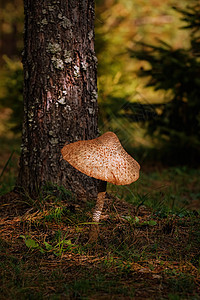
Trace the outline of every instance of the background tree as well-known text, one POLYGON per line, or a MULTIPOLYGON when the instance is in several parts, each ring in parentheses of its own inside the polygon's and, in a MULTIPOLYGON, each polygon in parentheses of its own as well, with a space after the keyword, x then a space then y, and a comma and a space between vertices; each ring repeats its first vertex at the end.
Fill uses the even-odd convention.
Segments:
POLYGON ((23 46, 22 31, 23 33, 23 5, 22 0, 10 0, 6 1, 0 0, 0 64, 1 68, 4 63, 4 61, 3 57, 5 54, 10 58, 18 58, 16 57, 20 55, 21 50, 23 46))
POLYGON ((97 113, 96 58, 94 50, 94 1, 87 2, 75 0, 65 1, 54 1, 24 0, 25 26, 23 63, 24 69, 24 117, 22 143, 22 149, 20 161, 20 168, 17 186, 22 187, 32 196, 36 196, 41 187, 48 183, 62 185, 73 192, 79 197, 96 196, 97 190, 97 181, 80 173, 62 160, 60 151, 65 142, 70 143, 78 140, 95 138, 98 132, 97 125, 97 113))
MULTIPOLYGON (((9 122, 6 122, 5 127, 6 130, 12 129, 15 133, 15 138, 17 133, 21 132, 22 127, 23 111, 23 78, 22 65, 20 60, 21 52, 23 48, 23 25, 24 21, 23 14, 23 0, 12 0, 4 1, 0 0, 0 112, 4 110, 4 115, 9 112, 9 122)), ((1 129, 0 134, 1 136, 1 129)))
MULTIPOLYGON (((200 155, 200 100, 200 54, 199 50, 200 40, 200 6, 199 1, 193 1, 193 3, 185 9, 174 8, 182 14, 182 20, 187 24, 182 28, 190 31, 190 44, 188 48, 181 48, 175 49, 169 44, 161 40, 158 46, 139 42, 137 50, 132 50, 130 55, 142 61, 146 61, 150 67, 141 68, 137 74, 141 77, 148 77, 147 87, 154 87, 155 91, 162 90, 169 92, 164 103, 151 104, 151 109, 154 110, 154 117, 149 120, 144 120, 147 126, 148 133, 158 141, 165 151, 161 153, 165 154, 165 162, 168 160, 177 163, 197 163, 200 155)), ((134 110, 134 103, 131 108, 134 110)))
MULTIPOLYGON (((99 62, 98 67, 98 99, 100 110, 100 123, 99 128, 115 131, 126 148, 131 153, 135 154, 135 149, 141 146, 146 149, 137 152, 140 154, 148 151, 155 146, 155 141, 149 136, 145 136, 146 130, 142 123, 138 122, 148 115, 153 113, 152 109, 140 105, 142 104, 162 102, 166 99, 164 91, 155 92, 152 88, 146 89, 144 86, 146 82, 146 78, 139 78, 136 72, 142 65, 148 65, 143 61, 131 58, 128 49, 135 49, 135 42, 137 41, 149 43, 157 45, 157 40, 162 38, 174 47, 182 47, 188 44, 188 32, 178 30, 183 23, 180 19, 178 12, 172 9, 175 0, 165 0, 161 2, 152 0, 145 3, 139 1, 125 0, 112 0, 108 1, 102 0, 97 0, 96 15, 96 51, 99 62), (129 117, 126 113, 127 108, 131 110, 133 123, 129 117), (134 107, 131 104, 137 103, 134 107)), ((177 5, 183 9, 188 1, 183 1, 177 5)))

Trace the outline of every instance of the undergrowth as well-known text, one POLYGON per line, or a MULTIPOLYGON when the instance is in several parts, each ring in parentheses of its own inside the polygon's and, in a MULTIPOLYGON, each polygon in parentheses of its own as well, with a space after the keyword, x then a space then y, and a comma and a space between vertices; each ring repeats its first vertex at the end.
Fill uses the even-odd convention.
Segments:
POLYGON ((180 168, 180 175, 174 168, 160 172, 142 173, 142 182, 128 187, 116 189, 109 187, 108 193, 100 225, 100 231, 98 241, 93 244, 88 242, 92 213, 93 202, 80 202, 68 191, 61 187, 49 184, 41 192, 38 198, 33 200, 26 194, 16 194, 12 192, 1 197, 0 213, 1 219, 0 259, 1 271, 1 284, 0 293, 1 299, 127 299, 198 299, 200 288, 199 272, 200 268, 199 248, 200 244, 200 222, 198 206, 191 209, 185 199, 192 201, 198 198, 198 192, 196 188, 198 170, 187 170, 187 176, 180 168), (170 180, 176 172, 176 184, 170 180))

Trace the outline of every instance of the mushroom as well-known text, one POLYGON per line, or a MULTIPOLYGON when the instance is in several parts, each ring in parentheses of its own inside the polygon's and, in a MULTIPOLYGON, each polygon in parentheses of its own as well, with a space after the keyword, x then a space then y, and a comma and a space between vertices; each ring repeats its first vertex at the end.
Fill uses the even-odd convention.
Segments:
MULTIPOLYGON (((99 179, 104 182, 99 190, 96 205, 93 214, 93 222, 97 223, 99 222, 105 199, 106 189, 106 183, 109 182, 116 185, 126 185, 130 184, 138 179, 140 166, 135 159, 134 159, 125 151, 116 135, 112 132, 106 132, 101 136, 91 140, 84 140, 75 142, 64 146, 61 151, 64 160, 65 160, 75 168, 86 175, 99 179)), ((98 233, 98 226, 93 226, 90 235, 90 240, 96 240, 98 233)))

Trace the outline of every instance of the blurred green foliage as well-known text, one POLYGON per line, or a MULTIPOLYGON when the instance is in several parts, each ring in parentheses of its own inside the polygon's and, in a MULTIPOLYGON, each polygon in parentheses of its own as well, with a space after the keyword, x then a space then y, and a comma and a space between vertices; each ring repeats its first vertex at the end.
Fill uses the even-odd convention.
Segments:
POLYGON ((5 1, 0 1, 0 34, 1 32, 0 39, 0 65, 3 65, 2 56, 6 54, 7 55, 11 58, 16 58, 20 56, 21 51, 23 47, 23 30, 24 26, 23 22, 24 18, 23 11, 23 0, 7 0, 5 1))
MULTIPOLYGON (((96 12, 95 31, 96 37, 95 46, 99 63, 98 68, 98 87, 100 114, 100 121, 99 126, 101 132, 111 130, 116 132, 127 149, 143 146, 157 147, 158 141, 167 143, 171 147, 178 143, 183 149, 189 143, 198 152, 199 146, 197 138, 196 129, 199 125, 200 116, 197 116, 198 81, 196 74, 198 67, 198 58, 196 54, 199 49, 197 35, 193 31, 194 26, 198 26, 198 19, 193 16, 190 11, 181 19, 178 11, 183 10, 189 1, 185 0, 177 4, 176 0, 150 0, 135 1, 129 0, 96 0, 96 12), (185 21, 189 30, 179 30, 179 26, 183 26, 185 21), (179 6, 178 10, 171 9, 175 3, 179 6), (130 49, 135 49, 131 52, 134 59, 130 57, 130 49), (136 48, 136 43, 140 44, 141 48, 136 48), (145 135, 147 127, 149 136, 145 135), (144 89, 145 84, 149 87, 144 89)), ((9 0, 4 3, 0 3, 1 12, 0 19, 0 27, 3 33, 1 40, 4 47, 0 49, 0 60, 2 67, 0 73, 0 109, 7 106, 13 110, 9 122, 9 128, 16 132, 21 130, 23 105, 22 106, 23 83, 23 76, 21 60, 19 54, 22 49, 23 7, 23 0, 9 0)))
MULTIPOLYGON (((138 59, 131 59, 129 49, 134 49, 136 42, 145 42, 158 44, 157 40, 163 38, 175 47, 186 46, 189 44, 189 33, 185 31, 180 31, 179 27, 184 23, 180 20, 178 12, 171 8, 176 2, 172 0, 154 1, 128 1, 119 0, 101 1, 97 0, 96 15, 96 26, 95 30, 96 34, 96 51, 99 62, 98 71, 98 87, 100 114, 100 123, 99 125, 101 133, 110 130, 116 132, 123 144, 130 153, 138 146, 153 148, 157 146, 150 136, 145 135, 146 131, 142 121, 145 119, 147 121, 155 115, 154 110, 151 104, 164 102, 169 93, 161 91, 155 92, 153 88, 145 89, 144 86, 147 81, 146 77, 140 78, 137 74, 137 70, 144 66, 146 67, 147 63, 138 59)), ((178 4, 180 8, 184 8, 187 2, 186 0, 178 4)))
POLYGON ((148 62, 148 67, 142 68, 137 72, 139 77, 147 77, 148 81, 145 87, 153 87, 155 91, 159 90, 170 91, 170 94, 164 103, 151 104, 151 108, 154 112, 153 118, 144 120, 147 126, 147 130, 148 134, 160 141, 165 148, 167 147, 168 159, 180 162, 193 162, 197 163, 197 160, 200 156, 200 69, 200 54, 199 50, 200 40, 200 5, 199 1, 193 1, 193 5, 188 6, 185 10, 174 8, 182 14, 182 20, 187 24, 182 28, 190 31, 190 46, 187 48, 181 48, 175 49, 167 43, 161 40, 159 42, 159 47, 145 43, 137 43, 137 49, 131 50, 131 56, 140 60, 148 62))
POLYGON ((23 4, 23 0, 9 0, 5 1, 0 1, 0 33, 1 31, 0 40, 0 109, 0 113, 2 117, 0 124, 0 134, 7 136, 7 131, 11 130, 18 133, 21 132, 22 117, 23 107, 23 76, 21 60, 21 53, 23 46, 23 29, 24 25, 23 4), (9 117, 5 117, 6 113, 9 117))
POLYGON ((14 133, 18 133, 21 132, 22 128, 23 112, 23 72, 22 63, 18 60, 13 60, 4 55, 5 64, 4 67, 4 77, 2 81, 2 87, 4 91, 4 93, 0 96, 1 104, 2 107, 8 107, 12 109, 12 113, 11 113, 8 126, 14 133))

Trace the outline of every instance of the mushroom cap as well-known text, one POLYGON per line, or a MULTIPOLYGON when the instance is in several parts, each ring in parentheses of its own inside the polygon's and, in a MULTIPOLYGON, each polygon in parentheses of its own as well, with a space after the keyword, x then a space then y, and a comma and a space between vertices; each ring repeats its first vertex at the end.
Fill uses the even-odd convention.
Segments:
POLYGON ((139 178, 139 173, 140 165, 125 151, 120 142, 117 136, 112 132, 106 132, 101 136, 97 138, 91 140, 87 140, 79 141, 66 145, 62 148, 61 152, 64 159, 75 168, 81 172, 91 177, 112 183, 116 185, 126 185, 131 183, 135 181, 139 178))

